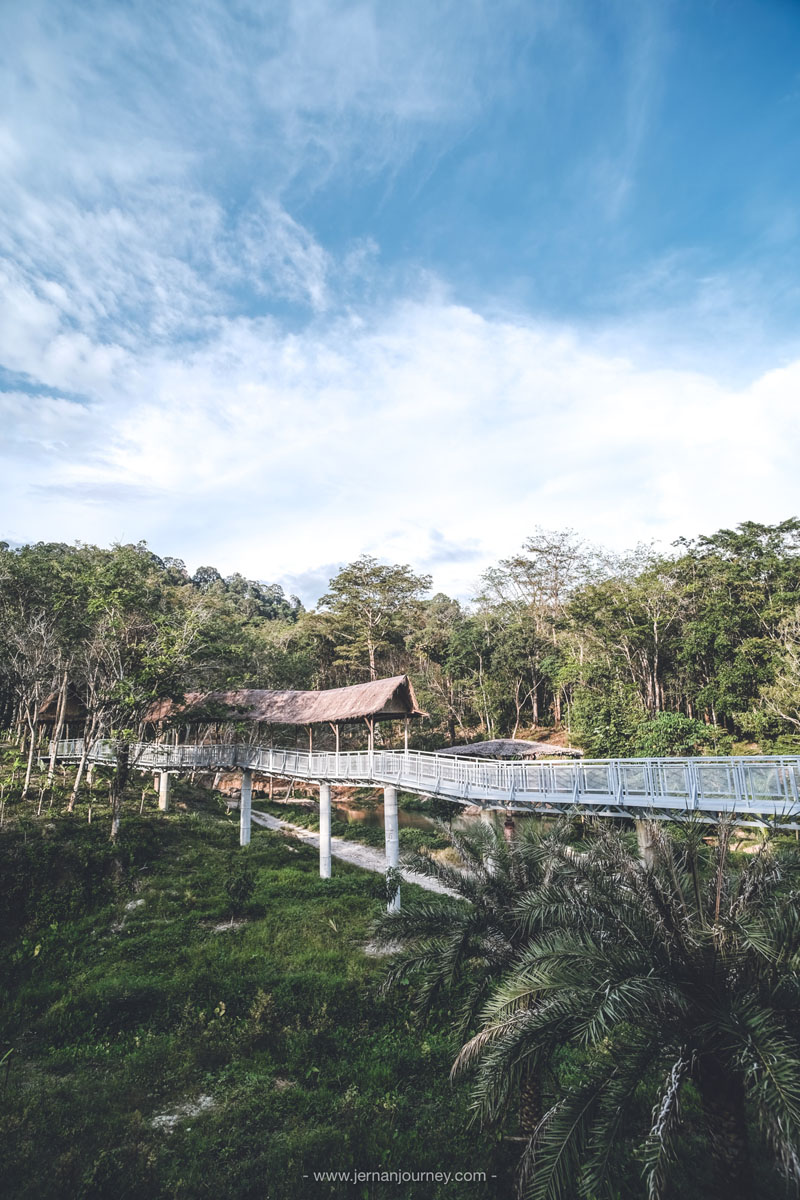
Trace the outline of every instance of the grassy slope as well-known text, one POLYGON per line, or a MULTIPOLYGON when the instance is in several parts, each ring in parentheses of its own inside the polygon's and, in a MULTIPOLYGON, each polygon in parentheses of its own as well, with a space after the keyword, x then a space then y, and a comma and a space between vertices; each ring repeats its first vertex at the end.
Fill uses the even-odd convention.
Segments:
POLYGON ((446 1081, 453 1050, 444 1015, 421 1028, 411 1017, 401 997, 379 995, 380 965, 361 951, 370 917, 381 903, 382 879, 336 862, 332 881, 319 881, 314 851, 258 830, 247 853, 258 875, 247 923, 228 932, 211 932, 230 912, 223 884, 236 838, 235 824, 211 813, 128 818, 119 856, 106 846, 107 827, 58 818, 47 827, 5 829, 0 836, 4 932, 0 963, 1 1053, 14 1046, 5 1085, 0 1071, 5 1196, 43 1200, 70 1197, 251 1197, 266 1200, 311 1196, 486 1197, 510 1194, 502 1177, 485 1184, 318 1184, 302 1175, 335 1169, 480 1170, 503 1175, 498 1144, 465 1129, 466 1097, 446 1081), (179 1123, 172 1133, 153 1127, 151 1119, 201 1095, 212 1095, 217 1107, 179 1123))
MULTIPOLYGON (((315 832, 319 832, 319 810, 315 807, 272 802, 260 797, 253 807, 260 811, 268 813, 280 819, 315 832)), ((334 812, 331 825, 332 836, 382 849, 385 841, 383 827, 343 819, 334 812)), ((423 846, 433 850, 445 848, 447 841, 434 830, 424 830, 412 827, 401 827, 399 831, 400 850, 417 850, 423 846)))

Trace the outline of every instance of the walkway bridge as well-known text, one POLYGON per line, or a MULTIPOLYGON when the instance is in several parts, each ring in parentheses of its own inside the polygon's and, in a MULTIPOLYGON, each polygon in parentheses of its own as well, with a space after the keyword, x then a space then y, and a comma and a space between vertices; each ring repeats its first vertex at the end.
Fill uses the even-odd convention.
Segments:
MULTIPOLYGON (((690 815, 709 822, 731 815, 740 825, 762 827, 777 824, 786 829, 800 830, 800 756, 764 756, 536 761, 492 760, 408 750, 373 750, 350 752, 289 750, 236 744, 188 745, 145 743, 130 746, 130 768, 160 773, 160 808, 169 807, 169 774, 197 771, 241 770, 240 841, 246 845, 250 839, 252 772, 312 782, 320 787, 320 860, 322 877, 330 876, 331 785, 368 786, 384 788, 387 865, 395 868, 399 862, 397 796, 400 790, 426 797, 440 796, 462 806, 475 805, 485 809, 548 815, 577 811, 604 817, 667 819, 690 815)), ((112 766, 116 760, 115 743, 97 740, 87 753, 88 761, 112 766)), ((82 740, 59 741, 55 750, 62 761, 79 761, 86 751, 82 740)))
MULTIPOLYGON (((605 817, 668 817, 693 812, 715 821, 720 814, 733 814, 745 824, 788 823, 788 829, 800 828, 800 756, 765 756, 534 761, 476 759, 411 750, 383 750, 348 752, 290 750, 234 744, 178 745, 147 743, 131 746, 130 761, 134 769, 172 772, 242 770, 312 782, 356 786, 390 786, 426 797, 440 796, 461 805, 550 815, 578 808, 605 817)), ((88 754, 89 761, 113 766, 116 749, 111 741, 97 741, 88 754)), ((57 758, 78 761, 84 749, 82 740, 59 741, 57 758)))

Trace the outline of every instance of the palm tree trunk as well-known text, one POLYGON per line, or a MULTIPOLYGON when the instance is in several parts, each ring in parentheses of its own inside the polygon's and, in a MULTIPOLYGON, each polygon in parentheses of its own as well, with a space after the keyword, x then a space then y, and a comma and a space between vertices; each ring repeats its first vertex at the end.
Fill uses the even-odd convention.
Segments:
POLYGON ((520 1087, 520 1125, 522 1134, 527 1137, 531 1137, 540 1121, 543 1114, 541 1080, 538 1072, 529 1065, 524 1066, 520 1087))
POLYGON ((709 1138, 716 1179, 716 1195, 721 1200, 753 1200, 754 1195, 743 1090, 738 1080, 730 1075, 717 1061, 707 1059, 701 1065, 698 1082, 709 1138))

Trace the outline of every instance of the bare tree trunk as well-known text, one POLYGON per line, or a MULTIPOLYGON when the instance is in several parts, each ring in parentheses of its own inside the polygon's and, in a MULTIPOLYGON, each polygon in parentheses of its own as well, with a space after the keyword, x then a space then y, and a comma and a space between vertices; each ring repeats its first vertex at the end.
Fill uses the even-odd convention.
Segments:
POLYGON ((488 707, 488 700, 484 685, 482 656, 478 655, 479 673, 479 684, 483 703, 485 726, 489 738, 491 739, 493 735, 492 725, 488 707))
POLYGON ((36 747, 36 735, 37 731, 35 718, 32 721, 29 715, 27 717, 29 729, 29 745, 26 769, 21 799, 26 799, 30 786, 34 756, 36 747))
POLYGON ((112 818, 110 836, 111 842, 116 841, 120 833, 121 821, 122 798, 129 774, 130 760, 130 752, 128 744, 119 741, 116 745, 116 766, 111 789, 111 800, 112 818))
POLYGON ((56 719, 53 731, 49 767, 45 786, 47 790, 51 789, 55 772, 57 744, 61 737, 64 724, 67 703, 68 681, 68 674, 65 670, 59 691, 56 719))
POLYGON ((21 747, 24 734, 24 718, 22 704, 20 702, 15 705, 13 721, 12 724, 14 739, 18 747, 21 747))
POLYGON ((512 740, 516 738, 519 727, 521 716, 521 706, 520 695, 521 685, 518 680, 515 685, 514 704, 515 702, 515 721, 512 734, 512 740))
POLYGON ((68 804, 67 811, 73 812, 79 790, 82 782, 88 756, 88 751, 86 741, 84 741, 84 745, 82 750, 68 804))
POLYGON ((82 781, 88 758, 94 739, 96 727, 96 721, 87 719, 83 733, 83 746, 67 809, 68 812, 73 812, 82 781))

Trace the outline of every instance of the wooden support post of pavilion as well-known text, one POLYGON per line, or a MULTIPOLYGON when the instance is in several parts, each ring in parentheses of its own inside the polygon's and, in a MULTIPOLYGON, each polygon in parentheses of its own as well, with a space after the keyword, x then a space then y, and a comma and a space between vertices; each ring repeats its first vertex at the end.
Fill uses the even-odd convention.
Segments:
POLYGON ((340 748, 340 727, 339 722, 328 722, 334 734, 335 740, 335 746, 336 764, 335 768, 338 775, 340 766, 339 760, 340 748))
POLYGON ((374 734, 375 722, 374 718, 366 717, 364 719, 368 729, 368 765, 371 773, 374 765, 374 734))

